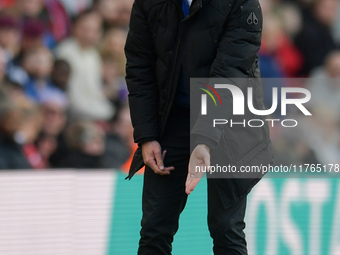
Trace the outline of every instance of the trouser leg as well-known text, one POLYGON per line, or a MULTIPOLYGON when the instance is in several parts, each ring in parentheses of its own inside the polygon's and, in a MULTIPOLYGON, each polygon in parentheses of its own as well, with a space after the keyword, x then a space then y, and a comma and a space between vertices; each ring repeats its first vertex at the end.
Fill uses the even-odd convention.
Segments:
POLYGON ((213 238, 213 247, 214 255, 247 255, 247 249, 244 230, 245 226, 244 220, 246 208, 246 197, 238 202, 234 205, 230 207, 225 208, 222 203, 217 190, 213 179, 208 179, 208 225, 211 237, 213 238))
POLYGON ((140 255, 150 255, 154 254, 161 255, 167 255, 171 254, 173 238, 178 229, 178 223, 179 217, 186 204, 187 196, 184 191, 185 183, 185 176, 180 173, 175 175, 175 170, 168 176, 164 176, 156 175, 148 166, 145 171, 143 194, 143 215, 141 223, 142 227, 138 253, 140 255))
POLYGON ((146 167, 144 175, 144 181, 142 203, 143 216, 141 222, 142 228, 140 233, 141 235, 139 246, 138 255, 171 255, 173 238, 178 229, 178 223, 180 214, 185 206, 187 198, 185 191, 185 183, 188 172, 188 165, 190 153, 189 140, 190 142, 189 131, 189 111, 175 106, 170 113, 168 124, 160 141, 162 150, 167 150, 164 162, 165 167, 174 166, 176 170, 172 170, 170 175, 162 176, 154 173, 152 169, 146 167))

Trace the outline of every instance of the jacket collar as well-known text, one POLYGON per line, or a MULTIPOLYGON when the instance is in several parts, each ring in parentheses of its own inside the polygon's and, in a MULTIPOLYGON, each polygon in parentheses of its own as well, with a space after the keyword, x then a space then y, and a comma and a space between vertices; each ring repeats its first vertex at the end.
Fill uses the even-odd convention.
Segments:
MULTIPOLYGON (((198 11, 196 10, 202 7, 202 2, 207 0, 193 0, 190 8, 190 13, 188 14, 192 15, 191 13, 198 11)), ((170 0, 172 1, 176 4, 181 8, 182 4, 182 0, 170 0)))
POLYGON ((202 8, 202 1, 204 0, 193 0, 192 5, 191 3, 190 11, 187 17, 186 18, 186 19, 189 18, 195 14, 198 10, 202 8))

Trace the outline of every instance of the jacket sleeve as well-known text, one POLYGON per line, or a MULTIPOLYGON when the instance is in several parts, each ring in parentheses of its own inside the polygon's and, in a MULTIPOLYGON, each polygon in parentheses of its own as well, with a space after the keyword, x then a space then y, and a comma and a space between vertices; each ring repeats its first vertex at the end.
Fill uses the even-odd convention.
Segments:
MULTIPOLYGON (((224 31, 220 39, 217 53, 210 70, 210 78, 245 78, 250 77, 249 71, 256 60, 261 44, 262 24, 262 13, 258 0, 236 0, 229 15, 225 24, 224 31)), ((205 144, 212 148, 217 146, 222 136, 223 130, 222 124, 212 129, 213 119, 216 119, 219 113, 218 110, 198 118, 191 132, 192 138, 195 138, 195 144, 205 144)), ((228 109, 227 120, 232 116, 232 97, 230 91, 226 90, 219 90, 223 103, 227 103, 228 107, 223 107, 223 109, 228 109)))
POLYGON ((126 69, 126 79, 129 95, 128 94, 132 124, 134 128, 134 139, 136 143, 140 144, 146 141, 157 140, 159 135, 158 105, 159 97, 155 71, 156 55, 152 38, 149 28, 146 16, 141 7, 141 3, 137 0, 136 0, 133 5, 128 35, 125 47, 125 52, 127 60, 126 69))

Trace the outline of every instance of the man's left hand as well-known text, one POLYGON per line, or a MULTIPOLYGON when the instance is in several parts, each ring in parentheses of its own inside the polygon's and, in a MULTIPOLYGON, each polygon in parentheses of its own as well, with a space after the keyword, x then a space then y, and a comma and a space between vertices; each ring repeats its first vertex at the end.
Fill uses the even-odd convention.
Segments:
POLYGON ((192 152, 189 163, 187 180, 186 181, 186 187, 185 191, 188 195, 193 191, 200 180, 204 173, 202 169, 208 170, 210 166, 210 151, 209 147, 203 144, 198 144, 192 152), (196 167, 199 167, 199 171, 197 171, 196 167))

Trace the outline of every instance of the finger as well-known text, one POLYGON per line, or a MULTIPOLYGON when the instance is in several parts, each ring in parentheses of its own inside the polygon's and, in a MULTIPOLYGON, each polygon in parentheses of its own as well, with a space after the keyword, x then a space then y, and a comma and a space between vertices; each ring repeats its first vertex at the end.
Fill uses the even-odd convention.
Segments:
POLYGON ((159 174, 159 172, 161 172, 159 169, 158 165, 157 165, 155 160, 153 159, 148 161, 147 160, 147 164, 154 172, 159 174))
POLYGON ((191 183, 192 181, 190 177, 189 178, 189 179, 186 184, 185 193, 188 195, 192 194, 191 193, 190 186, 191 188, 191 183))
POLYGON ((156 174, 165 175, 169 175, 171 171, 175 169, 173 166, 164 168, 163 170, 160 170, 157 164, 156 163, 155 159, 151 159, 153 160, 148 160, 146 165, 150 167, 156 174))
POLYGON ((158 170, 157 173, 161 175, 168 175, 171 173, 169 172, 175 169, 172 165, 172 167, 166 167, 162 170, 158 170))
POLYGON ((165 156, 167 152, 165 149, 162 153, 162 158, 164 162, 165 156))
POLYGON ((175 169, 173 168, 175 167, 169 167, 165 168, 162 170, 161 171, 156 163, 155 161, 152 165, 152 167, 150 166, 155 173, 161 175, 169 175, 171 170, 175 169))
POLYGON ((192 191, 191 189, 192 183, 194 178, 193 178, 191 173, 188 173, 186 183, 186 188, 185 190, 186 194, 190 195, 191 191, 192 191))
POLYGON ((200 178, 191 178, 190 176, 190 180, 186 188, 186 192, 189 196, 191 193, 195 188, 200 180, 200 178))
POLYGON ((171 171, 175 169, 172 165, 171 167, 165 167, 163 171, 171 171))
POLYGON ((157 151, 159 150, 155 151, 154 150, 154 154, 157 164, 158 168, 161 170, 165 169, 164 168, 163 159, 161 152, 162 151, 157 151))
POLYGON ((188 195, 191 194, 187 192, 189 192, 188 186, 189 187, 191 182, 190 173, 187 175, 187 177, 185 185, 185 191, 188 195))
POLYGON ((192 161, 193 158, 191 157, 189 162, 188 169, 188 173, 186 182, 185 187, 185 192, 187 195, 191 195, 189 194, 191 193, 190 188, 192 180, 191 175, 193 174, 192 169, 193 164, 192 163, 193 159, 192 161))
MULTIPOLYGON (((164 167, 164 169, 162 171, 167 173, 170 174, 169 170, 170 171, 176 169, 172 166, 170 167, 164 167)), ((162 153, 162 158, 164 163, 165 156, 167 152, 165 149, 162 153)))

